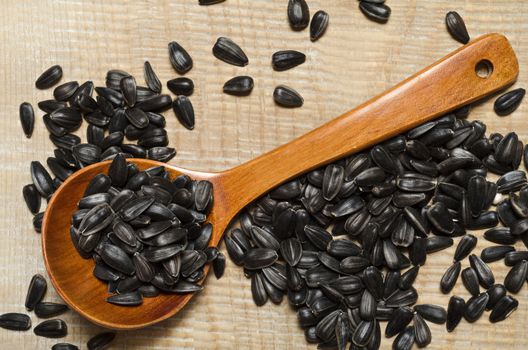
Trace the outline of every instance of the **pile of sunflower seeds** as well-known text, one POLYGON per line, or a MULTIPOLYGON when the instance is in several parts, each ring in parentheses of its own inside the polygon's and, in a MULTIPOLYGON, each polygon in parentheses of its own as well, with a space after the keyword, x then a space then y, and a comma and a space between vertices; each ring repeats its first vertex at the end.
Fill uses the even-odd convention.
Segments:
POLYGON ((197 283, 205 277, 204 270, 205 263, 212 263, 217 279, 223 274, 225 263, 224 255, 215 247, 209 247, 213 226, 205 221, 213 203, 212 183, 205 181, 194 181, 184 174, 171 181, 163 166, 156 167, 141 171, 132 163, 127 163, 123 155, 117 155, 112 162, 107 174, 99 174, 92 179, 78 205, 78 210, 72 215, 71 240, 81 256, 86 259, 93 258, 96 263, 93 272, 94 276, 108 284, 108 290, 111 295, 106 302, 126 306, 142 305, 143 297, 157 297, 160 292, 184 294, 200 291, 203 287, 197 283))
POLYGON ((528 185, 525 172, 517 170, 521 163, 523 146, 515 133, 485 135, 486 127, 482 122, 464 119, 469 112, 469 108, 462 108, 367 150, 313 171, 278 187, 247 208, 240 216, 240 227, 230 231, 225 240, 228 253, 234 263, 243 267, 247 277, 251 279, 251 290, 256 305, 263 305, 268 300, 279 304, 285 295, 297 312, 300 326, 304 329, 307 341, 325 347, 344 349, 348 342, 357 347, 378 348, 381 340, 380 321, 389 321, 384 334, 388 337, 397 336, 394 341, 394 349, 407 349, 415 343, 422 348, 431 342, 431 333, 426 322, 445 323, 448 331, 452 331, 463 317, 469 322, 477 321, 486 309, 491 310, 490 321, 497 322, 505 319, 519 304, 509 293, 517 293, 525 283, 528 271, 528 251, 517 251, 510 245, 520 239, 528 245, 528 185), (460 237, 453 264, 440 283, 442 292, 449 293, 457 281, 461 262, 469 256, 469 267, 462 272, 463 282, 474 297, 466 301, 456 295, 452 297, 447 310, 438 305, 414 305, 419 295, 412 285, 428 255, 454 245, 453 237, 460 237), (484 238, 502 244, 483 251, 481 257, 471 253, 478 239, 466 231, 488 228, 484 238), (502 260, 513 268, 503 284, 497 283, 487 262, 502 260), (496 183, 485 180, 488 172, 500 175, 496 183), (497 229, 499 221, 505 226, 497 229))
MULTIPOLYGON (((25 307, 27 311, 34 311, 38 318, 45 319, 60 316, 70 309, 64 304, 42 301, 47 291, 47 283, 43 276, 36 274, 32 278, 28 288, 25 303, 25 307)), ((48 338, 62 338, 67 336, 68 330, 67 324, 62 319, 51 319, 40 322, 33 330, 35 335, 48 338)), ((6 329, 16 331, 26 331, 30 329, 32 325, 30 317, 26 314, 20 313, 8 313, 0 315, 0 327, 6 329)), ((105 348, 112 342, 116 334, 113 332, 103 332, 93 337, 88 341, 87 346, 89 350, 99 350, 105 348)), ((67 343, 59 343, 52 346, 52 350, 79 350, 78 346, 67 343)))

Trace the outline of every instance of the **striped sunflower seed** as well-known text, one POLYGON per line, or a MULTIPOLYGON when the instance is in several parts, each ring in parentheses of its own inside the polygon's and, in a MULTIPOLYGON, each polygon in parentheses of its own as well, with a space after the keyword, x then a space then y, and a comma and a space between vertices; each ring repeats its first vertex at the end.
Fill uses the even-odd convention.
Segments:
POLYGON ((25 331, 31 329, 31 320, 28 315, 23 314, 19 313, 6 313, 1 315, 0 316, 0 327, 5 329, 17 331, 25 331))
POLYGON ((284 85, 278 85, 275 89, 273 94, 274 100, 277 104, 284 107, 293 108, 297 108, 303 105, 304 101, 300 94, 296 91, 291 88, 284 85))
POLYGON ((67 324, 63 320, 57 319, 53 319, 51 320, 44 321, 35 326, 34 331, 35 335, 44 337, 49 338, 61 338, 67 336, 68 331, 67 324))
POLYGON ((162 89, 162 86, 160 81, 151 65, 149 61, 145 61, 144 64, 144 78, 147 85, 149 89, 156 93, 160 93, 162 89))
POLYGON ((309 23, 310 19, 310 15, 309 8, 305 0, 289 0, 288 5, 287 12, 290 25, 292 29, 297 30, 301 30, 307 27, 309 23))
POLYGON ((20 106, 19 111, 19 115, 21 123, 24 133, 28 139, 32 136, 32 135, 34 127, 34 112, 33 108, 31 104, 27 102, 23 102, 20 106))
POLYGON ((142 304, 143 303, 143 299, 140 293, 136 291, 132 291, 134 292, 129 292, 121 294, 116 294, 109 297, 105 300, 109 303, 122 306, 138 306, 142 304))
POLYGON ((518 88, 508 92, 500 96, 495 100, 494 105, 494 109, 497 114, 501 116, 505 116, 511 114, 517 109, 520 104, 526 93, 526 90, 522 88, 518 88))
POLYGON ((180 74, 184 74, 190 70, 193 65, 193 61, 191 57, 188 53, 179 43, 173 41, 168 44, 169 52, 169 58, 172 65, 175 70, 180 74))
POLYGON ((68 306, 67 306, 63 304, 48 302, 39 302, 35 307, 34 311, 38 318, 47 318, 59 316, 69 310, 68 306))
POLYGON ((510 296, 506 295, 500 299, 492 310, 489 317, 490 323, 494 323, 502 321, 511 315, 517 308, 519 304, 517 300, 510 296))
POLYGON ((107 348, 113 341, 115 339, 116 333, 112 332, 104 332, 96 335, 91 338, 90 339, 87 343, 88 350, 102 350, 107 348))
POLYGON ((310 38, 313 43, 323 36, 328 26, 329 22, 329 17, 328 13, 322 10, 318 10, 312 18, 310 26, 310 38))
POLYGON ((250 94, 254 87, 254 81, 252 77, 246 76, 238 76, 229 80, 224 84, 223 88, 223 92, 227 94, 238 96, 246 96, 250 94))
POLYGON ((39 302, 41 301, 45 294, 47 289, 47 283, 43 276, 37 274, 32 277, 28 290, 26 297, 25 306, 28 311, 32 311, 39 302))
POLYGON ((451 11, 446 14, 445 22, 448 30, 452 37, 463 44, 467 44, 469 42, 470 38, 468 33, 463 19, 456 11, 451 11))
POLYGON ((452 332, 455 329, 466 312, 466 304, 463 298, 456 296, 452 296, 449 301, 448 305, 447 314, 446 328, 448 332, 452 332))
POLYGON ((293 50, 285 50, 276 52, 272 56, 272 66, 274 70, 279 71, 284 71, 295 67, 305 62, 306 60, 306 55, 301 52, 293 50))
POLYGON ((448 294, 454 287, 458 279, 461 269, 461 265, 460 261, 457 261, 447 269, 442 278, 440 284, 440 288, 443 294, 448 294))
POLYGON ((49 68, 40 75, 37 79, 35 83, 36 88, 41 89, 46 89, 56 84, 61 79, 63 74, 61 66, 55 65, 49 68))
POLYGON ((172 104, 172 107, 176 116, 178 120, 183 126, 189 130, 193 130, 195 123, 195 116, 193 107, 190 99, 182 95, 175 98, 172 104))
POLYGON ((228 38, 224 37, 219 37, 213 47, 212 51, 214 56, 219 59, 229 64, 242 67, 248 65, 249 61, 246 55, 242 49, 235 42, 228 38))
POLYGON ((359 1, 359 7, 363 14, 368 18, 374 21, 381 23, 386 23, 390 17, 391 11, 390 7, 382 3, 374 3, 366 1, 359 1))

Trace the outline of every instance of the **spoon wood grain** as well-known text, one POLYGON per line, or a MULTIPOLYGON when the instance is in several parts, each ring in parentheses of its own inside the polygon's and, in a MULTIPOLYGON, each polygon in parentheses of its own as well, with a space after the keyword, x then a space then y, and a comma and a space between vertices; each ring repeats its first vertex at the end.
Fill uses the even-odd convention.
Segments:
MULTIPOLYGON (((295 140, 253 160, 229 170, 217 173, 198 172, 143 159, 132 159, 141 170, 158 165, 165 165, 172 176, 184 173, 195 179, 206 179, 212 182, 214 187, 214 206, 209 218, 214 228, 210 244, 216 247, 230 222, 242 208, 274 187, 305 172, 380 142, 457 108, 479 99, 514 82, 518 74, 518 64, 513 50, 505 37, 498 34, 490 34, 479 38, 462 47, 380 95, 320 127, 295 140), (475 73, 478 64, 488 67, 491 72, 485 79, 475 73)), ((173 316, 189 301, 192 295, 164 295, 154 298, 146 298, 142 306, 129 308, 109 304, 104 301, 107 296, 106 285, 92 276, 94 261, 82 259, 75 250, 69 235, 70 218, 89 181, 97 174, 107 171, 110 162, 103 162, 85 168, 73 174, 56 192, 48 205, 43 223, 42 233, 43 251, 46 267, 52 282, 59 294, 70 307, 91 321, 102 326, 115 329, 135 329, 151 325, 173 316)))

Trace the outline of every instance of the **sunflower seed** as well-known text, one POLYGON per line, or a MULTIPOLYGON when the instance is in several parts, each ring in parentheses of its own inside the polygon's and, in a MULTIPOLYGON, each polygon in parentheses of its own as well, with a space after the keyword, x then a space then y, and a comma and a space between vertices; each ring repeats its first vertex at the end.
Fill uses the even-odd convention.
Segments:
POLYGON ((275 88, 273 95, 274 100, 277 104, 284 107, 293 108, 301 107, 303 105, 304 101, 300 94, 296 91, 291 88, 284 85, 280 85, 275 88))
POLYGON ((225 269, 226 259, 224 254, 223 253, 219 253, 219 255, 213 261, 213 270, 215 275, 217 279, 220 279, 224 273, 225 269))
POLYGON ((62 314, 69 310, 69 309, 66 305, 62 304, 55 303, 49 302, 39 302, 35 307, 35 314, 40 318, 48 318, 57 316, 62 314))
POLYGON ((310 38, 312 42, 316 41, 321 37, 322 37, 326 30, 328 26, 329 22, 329 15, 325 11, 319 10, 314 15, 311 22, 310 29, 310 38))
POLYGON ((484 311, 489 300, 489 295, 486 293, 481 293, 480 295, 470 298, 466 304, 466 308, 465 312, 464 317, 469 323, 474 322, 480 318, 484 311))
POLYGON ((109 297, 105 300, 109 303, 122 306, 137 306, 142 304, 143 303, 143 299, 141 295, 138 291, 132 291, 134 292, 129 292, 121 294, 116 294, 109 297))
POLYGON ((261 306, 265 304, 268 300, 268 296, 264 287, 263 281, 263 277, 261 273, 257 273, 251 277, 251 287, 252 295, 254 302, 257 306, 261 306))
POLYGON ((411 288, 418 274, 419 270, 419 266, 414 266, 408 270, 403 274, 401 276, 399 283, 399 288, 403 290, 405 290, 411 288))
POLYGON ((415 331, 414 326, 408 326, 401 332, 399 334, 395 339, 392 346, 392 349, 397 350, 410 350, 415 340, 415 331))
POLYGON ((514 251, 515 251, 515 248, 511 246, 494 246, 492 247, 488 247, 484 248, 481 252, 481 258, 484 262, 488 263, 504 259, 507 253, 514 251))
POLYGON ((66 336, 68 332, 67 325, 63 320, 57 319, 53 319, 51 320, 43 321, 34 328, 34 333, 38 336, 49 338, 61 338, 66 336))
POLYGON ((462 272, 462 280, 467 290, 474 296, 478 295, 480 292, 479 285, 479 281, 476 273, 474 269, 469 267, 465 268, 462 272))
POLYGON ((484 262, 479 257, 472 253, 469 258, 470 265, 475 271, 477 275, 481 285, 486 288, 490 288, 494 284, 495 280, 494 276, 491 270, 488 265, 484 262))
POLYGON ((31 320, 28 315, 23 314, 19 313, 6 313, 1 315, 0 316, 0 327, 5 329, 17 331, 25 331, 31 329, 31 320))
POLYGON ((403 331, 411 322, 413 318, 413 313, 411 309, 407 307, 400 307, 395 309, 385 329, 385 337, 390 338, 403 331))
POLYGON ((502 321, 511 315, 517 308, 519 304, 517 300, 510 296, 505 295, 501 298, 493 308, 491 313, 489 317, 490 322, 494 323, 502 321))
POLYGON ((99 254, 105 263, 116 270, 124 273, 128 275, 132 275, 135 271, 134 265, 127 253, 120 248, 114 245, 110 244, 103 244, 102 248, 99 252, 99 254))
POLYGON ((474 236, 469 234, 465 236, 460 240, 455 252, 454 257, 455 261, 460 261, 466 258, 471 252, 475 247, 477 243, 477 238, 474 236))
POLYGON ((452 37, 456 40, 464 44, 466 44, 469 42, 470 38, 468 33, 464 22, 462 18, 456 11, 451 11, 446 14, 445 22, 448 30, 452 37))
POLYGON ((249 61, 246 55, 240 47, 234 42, 231 39, 223 37, 219 37, 216 42, 212 50, 215 57, 229 64, 242 67, 247 65, 249 61))
POLYGON ((120 89, 123 95, 124 100, 126 104, 130 107, 134 106, 136 102, 137 94, 136 89, 137 87, 135 78, 131 76, 126 76, 121 79, 120 84, 120 89))
POLYGON ((377 320, 371 321, 361 321, 356 328, 352 336, 351 342, 357 346, 362 347, 367 345, 373 336, 376 328, 377 320))
POLYGON ((414 310, 424 319, 437 324, 444 324, 447 319, 447 314, 446 310, 442 307, 436 305, 428 304, 418 305, 414 306, 414 310))
POLYGON ((33 132, 34 126, 34 112, 33 108, 31 104, 27 102, 23 102, 20 106, 19 111, 19 115, 21 123, 24 133, 28 139, 29 138, 30 138, 33 132))
POLYGON ((59 65, 54 65, 42 73, 37 79, 35 83, 36 88, 41 89, 46 89, 56 84, 61 79, 63 74, 62 69, 59 65))
POLYGON ((524 284, 526 280, 528 271, 528 262, 525 260, 519 262, 513 267, 512 267, 506 276, 504 281, 504 285, 507 290, 512 293, 518 293, 524 284))
POLYGON ((238 76, 229 80, 224 84, 223 88, 223 92, 227 94, 238 96, 246 96, 250 94, 254 86, 254 82, 252 77, 246 76, 238 76))
POLYGON ((427 324, 421 316, 417 313, 415 314, 413 319, 413 323, 415 330, 415 341, 419 348, 424 347, 430 344, 432 339, 431 332, 427 324))
POLYGON ((79 348, 75 345, 67 343, 56 343, 58 344, 54 344, 51 348, 51 350, 79 350, 79 348))
POLYGON ((194 110, 190 100, 186 96, 180 95, 173 101, 172 106, 175 114, 181 124, 186 128, 193 131, 194 127, 195 119, 194 110))
POLYGON ((526 90, 522 88, 518 88, 508 92, 502 95, 495 100, 494 105, 494 109, 497 114, 501 116, 505 116, 510 114, 516 110, 520 104, 526 92, 526 90))
POLYGON ((448 332, 452 332, 455 329, 466 312, 466 304, 464 300, 460 297, 456 296, 452 296, 450 299, 448 304, 446 328, 448 332))
POLYGON ((28 184, 23 187, 23 196, 26 204, 31 213, 36 214, 39 212, 41 204, 41 198, 39 193, 37 190, 36 186, 32 184, 28 184))
POLYGON ((114 339, 116 335, 116 333, 112 332, 104 332, 96 335, 91 338, 90 339, 87 343, 88 350, 102 350, 107 348, 114 339))
POLYGON ((32 311, 39 302, 41 301, 45 294, 47 289, 47 283, 43 276, 37 274, 32 277, 28 290, 26 297, 25 306, 28 311, 32 311))
POLYGON ((374 3, 366 1, 359 1, 359 7, 363 14, 370 19, 380 23, 384 23, 387 22, 389 17, 391 13, 391 9, 386 5, 382 3, 374 3))
POLYGON ((453 239, 449 237, 439 236, 433 236, 427 238, 427 243, 426 247, 427 253, 432 253, 440 251, 449 247, 453 245, 453 239))
POLYGON ((290 25, 293 30, 301 30, 307 27, 310 21, 310 17, 309 8, 305 0, 289 0, 288 5, 287 12, 290 25))
POLYGON ((43 197, 47 199, 52 195, 55 190, 51 177, 47 171, 40 162, 36 161, 31 161, 31 175, 33 183, 36 189, 40 194, 43 197))
POLYGON ((272 55, 272 66, 274 70, 279 71, 284 71, 295 67, 305 62, 307 56, 301 52, 293 50, 284 50, 276 52, 272 55))
POLYGON ((447 269, 442 278, 440 284, 440 288, 443 294, 447 294, 452 290, 456 283, 461 270, 461 265, 460 261, 457 261, 447 269))
POLYGON ((191 57, 185 49, 181 45, 174 41, 168 44, 169 52, 169 58, 172 65, 175 70, 180 74, 184 74, 190 70, 193 65, 193 61, 191 57))
POLYGON ((385 305, 389 307, 400 307, 407 306, 415 304, 418 296, 416 290, 411 287, 410 289, 402 291, 403 290, 397 290, 388 297, 385 302, 385 305))

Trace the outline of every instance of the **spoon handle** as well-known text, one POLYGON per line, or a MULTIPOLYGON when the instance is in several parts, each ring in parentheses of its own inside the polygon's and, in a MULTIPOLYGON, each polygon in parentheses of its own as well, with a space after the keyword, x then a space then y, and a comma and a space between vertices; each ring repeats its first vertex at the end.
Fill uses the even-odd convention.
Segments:
POLYGON ((453 52, 378 96, 312 131, 272 151, 224 173, 231 180, 224 183, 229 187, 224 190, 232 210, 239 210, 253 200, 274 187, 305 172, 366 148, 483 97, 514 82, 518 74, 518 63, 514 52, 506 38, 499 34, 487 34, 453 52), (477 74, 477 65, 487 67, 489 75, 483 78, 477 74))

